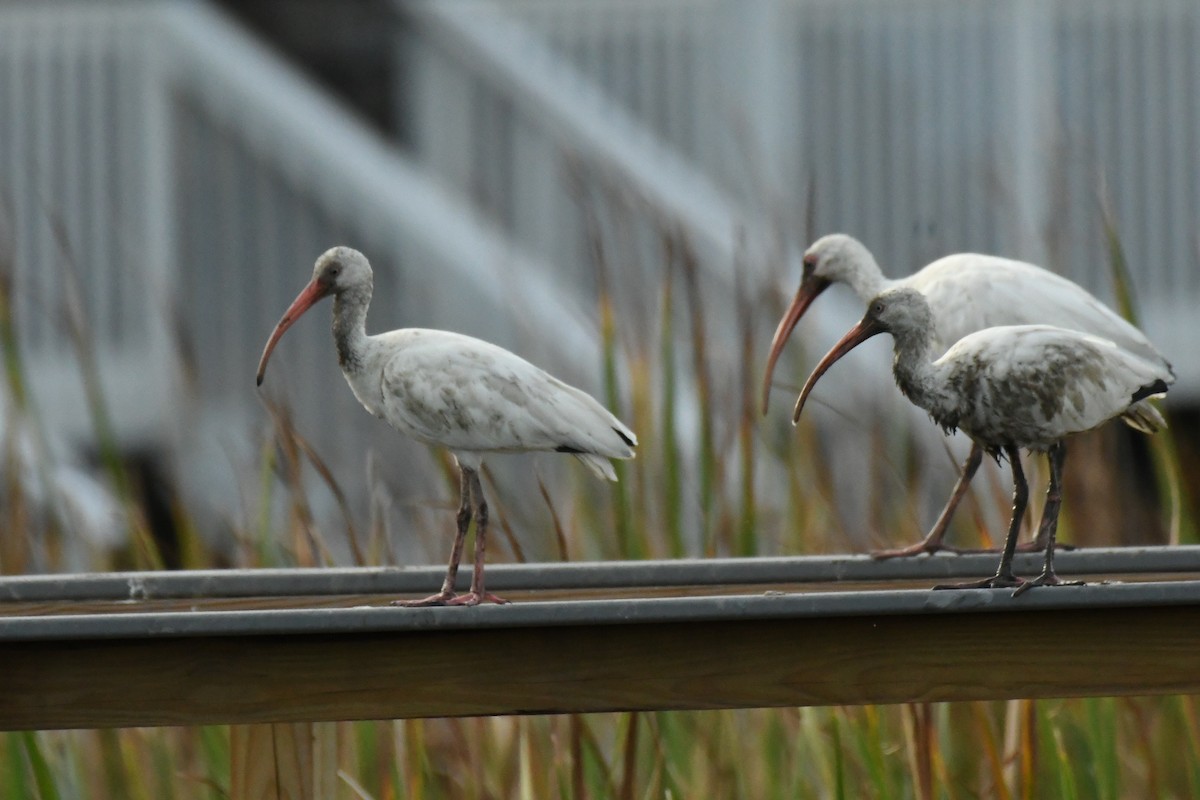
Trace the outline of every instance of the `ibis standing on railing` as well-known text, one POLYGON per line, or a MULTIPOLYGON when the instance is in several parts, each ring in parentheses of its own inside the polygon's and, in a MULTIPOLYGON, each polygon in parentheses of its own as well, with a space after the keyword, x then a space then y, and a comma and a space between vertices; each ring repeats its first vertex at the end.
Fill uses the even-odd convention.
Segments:
POLYGON ((284 314, 265 346, 256 377, 261 386, 267 362, 280 337, 304 312, 326 296, 333 295, 333 334, 340 367, 356 397, 366 409, 412 439, 449 448, 462 472, 456 537, 442 591, 421 600, 395 602, 399 605, 475 605, 483 601, 506 602, 484 589, 484 567, 488 511, 479 476, 484 455, 493 452, 555 451, 574 455, 600 477, 617 479, 609 459, 632 459, 637 441, 635 433, 589 395, 562 382, 509 351, 477 339, 441 330, 402 329, 376 335, 366 334, 365 321, 373 289, 373 273, 364 254, 347 247, 333 247, 318 258, 312 279, 284 314), (475 561, 470 593, 456 596, 454 585, 471 516, 476 520, 475 561))
MULTIPOLYGON (((864 304, 888 288, 909 287, 923 294, 931 310, 930 347, 936 355, 969 334, 994 326, 1034 324, 1046 324, 1091 334, 1109 340, 1174 377, 1170 364, 1140 331, 1077 284, 1032 264, 995 256, 970 253, 954 254, 938 259, 911 276, 893 281, 885 278, 870 251, 859 241, 845 234, 830 234, 816 241, 804 254, 802 279, 794 299, 778 326, 771 345, 762 390, 763 413, 766 413, 774 366, 793 329, 813 301, 833 283, 846 283, 864 304)), ((874 553, 881 558, 932 553, 945 548, 942 541, 951 519, 981 461, 983 452, 978 444, 973 444, 950 498, 925 539, 911 546, 874 553)), ((1158 416, 1147 404, 1138 403, 1125 418, 1129 425, 1146 431, 1144 420, 1158 416)), ((1048 522, 1045 513, 1032 549, 1044 548, 1048 522)))
POLYGON ((1138 357, 1108 340, 1080 332, 1046 325, 995 326, 963 337, 939 358, 934 315, 924 295, 914 288, 902 287, 887 290, 870 301, 865 317, 829 351, 806 381, 795 407, 793 421, 797 420, 814 385, 833 363, 863 341, 879 333, 890 332, 894 340, 894 377, 901 391, 949 433, 960 428, 981 450, 998 459, 1002 453, 1009 459, 1014 479, 1014 511, 996 575, 978 583, 958 585, 952 588, 1018 587, 1018 594, 1032 586, 1060 584, 1052 565, 1067 436, 1096 428, 1111 419, 1137 414, 1140 428, 1151 432, 1166 425, 1159 412, 1144 400, 1163 395, 1175 378, 1168 367, 1138 357), (1019 458, 1019 448, 1048 453, 1051 478, 1042 520, 1047 534, 1045 564, 1041 575, 1028 582, 1014 576, 1011 566, 1028 493, 1019 458))

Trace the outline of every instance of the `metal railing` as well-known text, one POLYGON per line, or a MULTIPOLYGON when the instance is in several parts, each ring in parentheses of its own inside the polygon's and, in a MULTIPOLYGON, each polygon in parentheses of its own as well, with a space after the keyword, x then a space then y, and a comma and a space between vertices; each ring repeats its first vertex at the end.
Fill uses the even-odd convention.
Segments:
MULTIPOLYGON (((399 592, 427 592, 440 578, 433 570, 251 570, 0 578, 0 654, 8 670, 0 691, 0 730, 12 730, 610 711, 614 710, 828 705, 1196 692, 1200 644, 1180 632, 1200 622, 1197 548, 1063 553, 1064 575, 1118 575, 1127 581, 1035 590, 1017 598, 1008 590, 930 591, 929 580, 989 574, 993 557, 942 557, 883 563, 865 557, 509 565, 496 571, 514 593, 511 606, 397 608, 386 605, 399 592), (470 672, 452 666, 487 662, 493 669, 470 672), (900 574, 927 583, 915 589, 900 574)), ((1020 568, 1037 571, 1037 557, 1030 555, 1020 568)))

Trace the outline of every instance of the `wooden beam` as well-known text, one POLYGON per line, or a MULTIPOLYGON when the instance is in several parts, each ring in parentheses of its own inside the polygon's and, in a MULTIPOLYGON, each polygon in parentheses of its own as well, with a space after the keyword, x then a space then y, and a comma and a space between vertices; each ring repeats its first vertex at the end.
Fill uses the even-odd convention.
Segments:
POLYGON ((442 716, 877 703, 1200 692, 1200 639, 1186 632, 1200 629, 1200 581, 1037 589, 1017 599, 1006 591, 871 591, 558 602, 525 602, 503 607, 421 609, 377 608, 102 615, 35 619, 42 627, 0 624, 0 729, 17 729, 234 723, 241 724, 442 716))
POLYGON ((336 796, 336 779, 337 730, 335 723, 294 722, 269 724, 233 725, 231 731, 231 779, 230 796, 232 800, 333 800, 336 796))

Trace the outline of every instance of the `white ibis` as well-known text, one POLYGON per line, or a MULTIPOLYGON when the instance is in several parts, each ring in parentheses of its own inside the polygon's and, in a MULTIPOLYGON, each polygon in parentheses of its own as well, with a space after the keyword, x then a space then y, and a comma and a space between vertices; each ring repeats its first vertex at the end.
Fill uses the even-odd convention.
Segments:
POLYGON ((312 279, 289 307, 267 341, 258 367, 257 380, 261 386, 267 362, 280 337, 304 312, 326 296, 333 295, 333 332, 339 364, 355 396, 368 411, 389 423, 395 429, 422 442, 449 448, 461 471, 457 532, 441 592, 417 601, 396 601, 397 606, 474 605, 484 601, 506 602, 484 590, 484 565, 488 512, 479 476, 484 454, 495 452, 554 451, 574 455, 600 477, 617 480, 609 458, 632 459, 637 441, 634 433, 588 394, 562 382, 509 351, 477 339, 445 331, 410 328, 374 335, 366 334, 365 321, 373 289, 373 273, 364 254, 347 247, 334 247, 317 258, 312 279), (469 593, 456 596, 454 585, 468 527, 474 514, 476 524, 474 573, 469 593))
POLYGON ((818 364, 802 389, 792 420, 797 420, 814 385, 833 363, 866 339, 887 331, 894 337, 894 377, 902 393, 948 432, 960 429, 984 452, 998 459, 1002 452, 1010 462, 1014 479, 1014 510, 1000 563, 995 576, 961 588, 1018 586, 1018 594, 1031 586, 1061 584, 1054 571, 1053 560, 1066 437, 1095 428, 1112 419, 1136 412, 1140 427, 1150 432, 1166 425, 1156 408, 1142 401, 1164 394, 1174 378, 1169 368, 1134 355, 1107 339, 1047 325, 1002 326, 965 335, 938 359, 934 315, 924 295, 914 288, 902 287, 887 290, 872 300, 862 321, 845 335, 818 364), (1043 574, 1028 583, 1014 576, 1011 564, 1028 495, 1019 459, 1019 448, 1049 453, 1050 483, 1043 519, 1047 540, 1043 574))
MULTIPOLYGON (((885 278, 870 251, 859 241, 845 234, 829 234, 816 241, 804 254, 802 276, 798 292, 774 333, 762 388, 765 415, 774 367, 793 329, 813 301, 833 283, 846 283, 864 304, 888 288, 908 287, 923 293, 931 311, 931 348, 936 354, 975 331, 1003 325, 1047 324, 1091 334, 1112 341, 1125 350, 1172 374, 1171 365, 1140 331, 1077 284, 1033 264, 989 255, 962 252, 938 259, 911 276, 893 281, 885 278)), ((914 555, 948 549, 942 542, 952 517, 983 457, 980 447, 973 445, 947 504, 924 540, 907 547, 875 552, 877 558, 914 555)), ((1147 414, 1152 423, 1157 413, 1146 404, 1137 404, 1123 419, 1132 426, 1145 431, 1147 414)), ((1045 544, 1047 520, 1045 514, 1031 549, 1041 549, 1045 544)))

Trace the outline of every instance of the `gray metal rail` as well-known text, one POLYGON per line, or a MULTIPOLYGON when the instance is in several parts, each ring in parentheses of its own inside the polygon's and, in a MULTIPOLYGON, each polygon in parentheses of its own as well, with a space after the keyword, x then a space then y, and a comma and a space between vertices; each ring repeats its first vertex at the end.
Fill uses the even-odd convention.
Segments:
MULTIPOLYGON (((1061 555, 1060 572, 1094 581, 1081 587, 1039 588, 1017 598, 1008 590, 936 591, 926 587, 944 580, 989 574, 997 556, 984 554, 878 562, 859 556, 494 566, 490 586, 518 602, 469 608, 398 608, 386 604, 392 597, 428 591, 440 582, 441 568, 268 570, 13 577, 0 580, 0 662, 6 666, 0 693, 0 730, 246 723, 655 709, 718 708, 1200 692, 1200 641, 1188 633, 1200 625, 1200 547, 1070 551, 1061 555)), ((1017 562, 1022 573, 1035 573, 1040 558, 1029 554, 1017 562)))
MULTIPOLYGON (((516 564, 498 564, 487 567, 488 585, 494 591, 628 589, 652 587, 718 586, 942 580, 984 577, 994 572, 998 556, 992 552, 878 561, 866 555, 816 556, 516 564)), ((417 593, 437 590, 444 574, 444 566, 362 568, 214 570, 13 576, 0 579, 0 601, 44 601, 127 600, 417 593)), ((1056 557, 1057 569, 1065 576, 1131 575, 1160 574, 1200 577, 1200 546, 1084 549, 1061 552, 1056 557)), ((1041 554, 1018 554, 1014 562, 1018 574, 1037 574, 1041 564, 1041 554)), ((470 575, 460 574, 460 586, 465 589, 470 575)))
POLYGON ((520 628, 721 622, 990 612, 1088 610, 1174 606, 1200 606, 1200 580, 1091 585, 1038 589, 1014 598, 1011 590, 971 590, 943 591, 924 589, 787 593, 775 591, 749 595, 519 602, 503 606, 405 608, 386 606, 253 610, 70 614, 0 618, 0 644, 33 641, 246 636, 306 636, 397 632, 501 630, 520 628))

